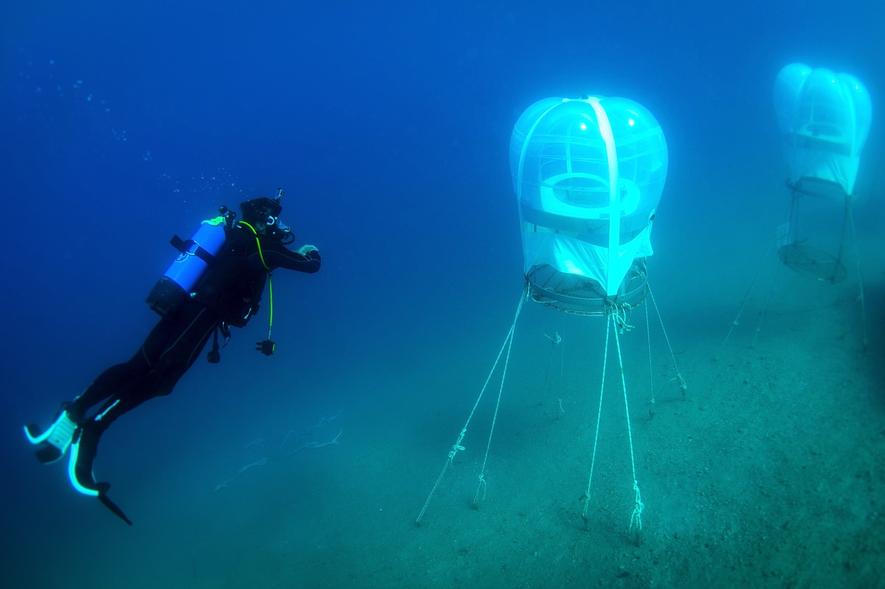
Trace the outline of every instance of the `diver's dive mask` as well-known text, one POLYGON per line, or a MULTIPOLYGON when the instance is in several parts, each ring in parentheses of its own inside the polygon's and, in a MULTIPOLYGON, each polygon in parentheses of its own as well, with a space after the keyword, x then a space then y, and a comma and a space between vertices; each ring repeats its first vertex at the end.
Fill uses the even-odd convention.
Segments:
POLYGON ((292 232, 291 228, 286 224, 278 217, 269 217, 268 227, 272 227, 278 232, 285 233, 287 234, 292 232))

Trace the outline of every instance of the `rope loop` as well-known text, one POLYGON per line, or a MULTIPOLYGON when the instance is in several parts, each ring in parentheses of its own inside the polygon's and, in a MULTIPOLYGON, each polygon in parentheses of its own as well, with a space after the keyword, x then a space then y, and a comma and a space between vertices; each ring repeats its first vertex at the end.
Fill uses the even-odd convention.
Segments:
POLYGON ((484 473, 480 473, 478 480, 478 485, 474 496, 473 505, 474 507, 478 507, 480 503, 484 501, 486 497, 487 486, 487 482, 485 478, 484 473))
POLYGON ((467 449, 462 444, 464 438, 466 434, 466 429, 462 429, 456 441, 453 445, 448 455, 448 459, 449 463, 452 463, 458 452, 467 449))
POLYGON ((642 532, 642 523, 641 516, 644 509, 644 504, 642 500, 638 482, 634 479, 633 485, 634 497, 634 507, 631 515, 629 529, 631 531, 642 532))
POLYGON ((609 299, 606 303, 606 313, 610 315, 618 332, 622 334, 632 331, 634 327, 629 320, 629 316, 634 307, 628 303, 609 299))

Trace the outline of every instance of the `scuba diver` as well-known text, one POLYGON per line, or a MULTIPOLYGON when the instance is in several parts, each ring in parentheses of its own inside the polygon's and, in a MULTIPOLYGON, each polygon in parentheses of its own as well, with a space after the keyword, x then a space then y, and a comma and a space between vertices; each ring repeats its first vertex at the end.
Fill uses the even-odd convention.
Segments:
POLYGON ((41 463, 51 463, 61 459, 69 448, 68 474, 72 486, 80 493, 97 498, 128 525, 132 523, 121 509, 108 498, 109 483, 95 481, 93 467, 101 435, 120 417, 151 398, 170 394, 178 381, 191 366, 211 337, 214 343, 207 357, 210 363, 220 362, 219 333, 228 342, 231 326, 243 328, 257 311, 266 283, 269 291, 269 317, 267 338, 257 343, 256 349, 269 357, 277 348, 271 337, 273 321, 273 286, 270 274, 279 267, 313 274, 320 269, 321 259, 316 247, 307 244, 295 250, 287 248, 296 238, 280 218, 283 191, 279 190, 276 198, 260 197, 240 203, 241 218, 223 206, 218 217, 205 221, 189 241, 174 236, 171 244, 181 252, 152 290, 146 302, 162 317, 130 360, 107 369, 78 397, 63 404, 52 425, 42 431, 35 424, 24 427, 28 442, 36 446, 36 456, 41 463))

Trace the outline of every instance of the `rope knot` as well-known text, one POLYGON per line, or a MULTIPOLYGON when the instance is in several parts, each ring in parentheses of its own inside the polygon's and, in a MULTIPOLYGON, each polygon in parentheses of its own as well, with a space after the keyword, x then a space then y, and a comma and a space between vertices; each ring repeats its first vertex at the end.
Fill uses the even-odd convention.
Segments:
POLYGON ((628 302, 620 303, 613 300, 608 300, 608 313, 612 316, 615 325, 619 333, 623 334, 631 331, 634 327, 629 321, 629 315, 633 308, 628 302))
POLYGON ((448 454, 448 458, 449 462, 453 462, 454 459, 459 451, 463 451, 467 448, 461 444, 466 434, 466 430, 462 429, 456 441, 448 454))
POLYGON ((642 531, 642 523, 641 516, 644 509, 644 503, 642 502, 641 495, 638 484, 638 481, 634 480, 633 486, 634 496, 634 508, 631 516, 629 528, 631 530, 642 531))

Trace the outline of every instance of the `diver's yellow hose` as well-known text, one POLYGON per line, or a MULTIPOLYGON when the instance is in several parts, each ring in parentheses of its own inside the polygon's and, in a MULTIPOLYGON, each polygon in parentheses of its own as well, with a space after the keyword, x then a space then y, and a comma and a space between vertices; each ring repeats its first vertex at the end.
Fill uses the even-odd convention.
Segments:
POLYGON ((274 302, 272 281, 270 269, 264 258, 259 236, 257 231, 250 223, 240 220, 239 224, 248 228, 252 233, 255 239, 257 249, 260 261, 267 273, 267 280, 269 288, 269 314, 268 335, 267 339, 270 340, 272 331, 274 312, 274 302))
POLYGON ((269 314, 268 335, 267 339, 271 339, 271 334, 273 325, 274 313, 274 303, 273 288, 271 275, 272 274, 268 273, 267 277, 269 289, 269 314))
POLYGON ((257 249, 259 256, 261 262, 267 272, 270 272, 270 268, 265 261, 257 230, 250 224, 245 221, 239 221, 239 224, 245 226, 252 232, 256 242, 257 249))

